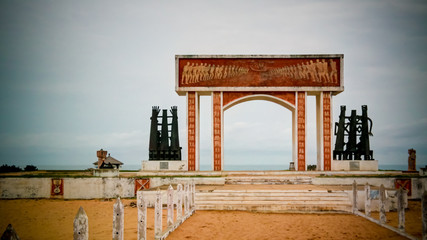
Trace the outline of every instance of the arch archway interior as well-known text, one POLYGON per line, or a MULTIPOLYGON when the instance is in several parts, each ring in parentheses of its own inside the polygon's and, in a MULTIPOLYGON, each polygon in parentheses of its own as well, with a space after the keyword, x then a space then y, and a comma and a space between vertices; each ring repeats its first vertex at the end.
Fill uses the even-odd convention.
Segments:
POLYGON ((237 101, 229 107, 224 113, 224 170, 284 170, 289 168, 289 164, 292 160, 292 111, 288 111, 284 104, 279 102, 275 99, 263 96, 254 96, 241 101, 237 101))

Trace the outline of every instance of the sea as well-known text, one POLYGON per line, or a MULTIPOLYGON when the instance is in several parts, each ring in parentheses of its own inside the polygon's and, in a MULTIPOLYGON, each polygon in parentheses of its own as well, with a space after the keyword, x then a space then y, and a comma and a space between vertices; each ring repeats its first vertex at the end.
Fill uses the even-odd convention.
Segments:
MULTIPOLYGON (((225 171, 256 171, 279 170, 289 170, 289 164, 273 165, 269 164, 249 165, 227 165, 223 166, 225 171)), ((90 163, 85 165, 43 165, 37 166, 39 170, 85 170, 94 167, 90 163)), ((382 170, 400 170, 400 171, 409 169, 407 164, 379 164, 379 169, 382 170)), ((122 170, 126 170, 131 171, 131 170, 138 171, 141 169, 141 164, 125 164, 122 166, 122 170)), ((203 165, 203 164, 199 166, 201 171, 208 171, 212 170, 212 165, 203 165)), ((425 165, 417 165, 417 169, 418 171, 421 167, 425 167, 425 165)), ((20 167, 25 167, 24 165, 20 167)))

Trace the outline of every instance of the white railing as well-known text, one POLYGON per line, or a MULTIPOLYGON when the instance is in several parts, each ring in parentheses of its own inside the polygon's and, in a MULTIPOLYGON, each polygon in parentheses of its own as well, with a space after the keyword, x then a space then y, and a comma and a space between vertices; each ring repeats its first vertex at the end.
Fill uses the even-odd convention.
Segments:
MULTIPOLYGON (((195 212, 195 184, 194 182, 184 184, 184 190, 182 185, 178 183, 176 194, 177 203, 174 203, 174 188, 170 185, 167 191, 167 227, 163 232, 162 223, 163 208, 161 191, 158 189, 156 194, 154 223, 155 239, 164 239, 187 219, 195 212), (174 223, 174 210, 176 206, 177 217, 174 223), (184 206, 184 213, 183 210, 183 204, 184 206)), ((147 240, 147 202, 144 196, 144 191, 138 191, 137 194, 138 224, 138 240, 147 240)), ((113 225, 112 240, 124 240, 124 207, 119 197, 117 199, 113 207, 113 225)), ((83 208, 81 206, 74 220, 74 240, 85 240, 89 239, 89 235, 88 218, 83 208)))

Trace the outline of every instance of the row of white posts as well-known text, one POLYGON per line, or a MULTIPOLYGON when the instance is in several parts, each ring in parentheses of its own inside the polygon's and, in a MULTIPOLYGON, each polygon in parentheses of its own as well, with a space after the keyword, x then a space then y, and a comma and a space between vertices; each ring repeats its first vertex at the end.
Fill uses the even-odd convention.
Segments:
MULTIPOLYGON (((398 223, 398 232, 407 237, 412 239, 413 237, 405 233, 405 199, 407 199, 407 191, 400 187, 397 191, 397 201, 398 223)), ((379 189, 379 221, 378 223, 394 231, 392 227, 386 225, 386 208, 385 210, 386 202, 385 186, 382 183, 379 189)), ((425 190, 422 197, 421 207, 422 209, 422 231, 423 239, 427 240, 427 193, 425 190)), ((370 190, 370 186, 367 182, 364 189, 365 193, 365 216, 371 220, 371 205, 370 190)), ((352 189, 353 191, 353 200, 352 205, 354 214, 360 215, 357 206, 357 185, 354 180, 352 189)))
MULTIPOLYGON (((155 234, 155 239, 164 239, 190 216, 195 212, 195 183, 185 183, 184 187, 178 183, 177 190, 176 204, 173 200, 174 190, 172 186, 169 186, 167 193, 167 229, 162 232, 162 222, 163 208, 161 191, 158 189, 156 194, 155 209, 155 222, 154 226, 155 234), (175 223, 174 220, 174 211, 175 205, 177 214, 175 223), (184 213, 183 210, 183 204, 184 206, 184 213)), ((138 220, 138 240, 146 240, 147 236, 146 232, 147 228, 147 202, 142 191, 137 191, 137 198, 138 220)), ((124 207, 119 197, 113 207, 113 225, 112 240, 124 240, 124 207)), ((74 240, 85 240, 89 239, 88 217, 81 206, 74 220, 74 240)))

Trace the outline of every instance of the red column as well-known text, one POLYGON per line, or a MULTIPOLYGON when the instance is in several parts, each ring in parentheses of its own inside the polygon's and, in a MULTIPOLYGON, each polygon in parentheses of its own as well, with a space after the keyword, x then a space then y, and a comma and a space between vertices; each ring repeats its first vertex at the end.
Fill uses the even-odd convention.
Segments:
POLYGON ((188 129, 188 162, 188 171, 195 171, 196 165, 196 93, 194 92, 188 92, 187 97, 187 113, 188 121, 187 119, 188 129))
POLYGON ((330 171, 331 169, 331 157, 332 159, 331 150, 331 96, 330 92, 324 92, 323 95, 323 144, 324 150, 323 148, 324 160, 324 170, 326 171, 330 171))
POLYGON ((298 152, 297 158, 298 160, 298 171, 305 171, 306 153, 305 155, 306 149, 306 140, 305 142, 306 134, 306 123, 305 125, 306 119, 306 93, 304 92, 297 92, 297 117, 298 115, 297 122, 297 138, 298 148, 297 146, 298 152))
POLYGON ((213 161, 214 171, 221 171, 222 169, 222 93, 220 92, 213 92, 212 94, 213 112, 213 121, 212 119, 213 125, 213 161))

